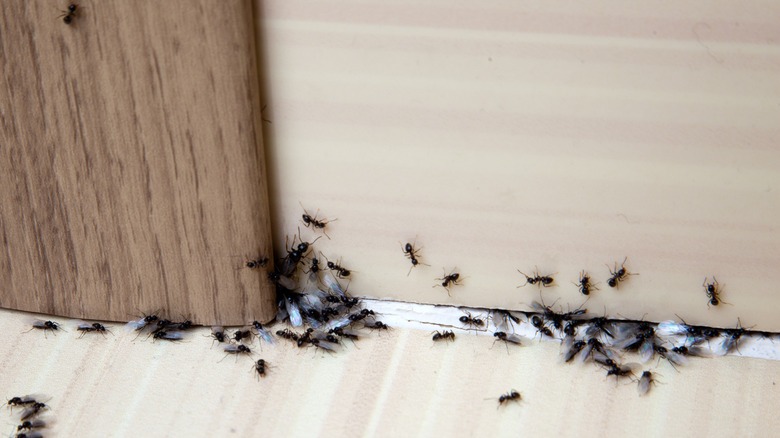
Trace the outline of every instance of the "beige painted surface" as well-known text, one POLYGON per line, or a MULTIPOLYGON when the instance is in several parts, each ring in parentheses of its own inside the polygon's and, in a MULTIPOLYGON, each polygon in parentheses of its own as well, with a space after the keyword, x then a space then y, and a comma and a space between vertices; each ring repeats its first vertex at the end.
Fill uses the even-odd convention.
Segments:
MULTIPOLYGON (((663 382, 644 397, 638 397, 635 385, 605 380, 604 372, 592 365, 559 365, 557 342, 543 342, 509 351, 486 336, 459 335, 454 343, 433 345, 428 331, 398 329, 367 338, 338 354, 326 356, 285 344, 264 348, 254 359, 263 358, 273 366, 264 380, 255 379, 249 358, 225 358, 207 336, 208 329, 197 329, 188 341, 177 344, 147 342, 112 326, 115 336, 79 338, 74 331, 44 336, 38 331, 23 333, 25 313, 1 310, 0 329, 7 340, 0 345, 0 387, 5 398, 33 392, 47 394, 56 424, 50 431, 58 437, 219 436, 351 437, 412 436, 595 436, 769 436, 780 428, 776 410, 780 403, 780 362, 736 357, 695 360, 678 373, 664 363, 656 369, 663 382), (522 393, 523 402, 497 409, 497 397, 515 388, 522 393)), ((10 434, 13 422, 9 413, 3 411, 0 432, 10 434)))
POLYGON ((662 321, 678 314, 691 323, 734 327, 739 316, 743 325, 779 331, 780 237, 780 124, 780 3, 768 1, 727 2, 667 1, 642 4, 606 1, 600 3, 435 1, 422 4, 397 0, 379 2, 270 0, 256 3, 265 116, 273 123, 263 126, 269 161, 277 250, 284 244, 284 233, 294 233, 304 207, 338 221, 329 225, 331 240, 320 239, 320 250, 355 271, 352 293, 420 302, 524 308, 540 295, 535 287, 516 288, 524 279, 516 270, 555 273, 560 286, 545 291, 545 300, 579 305, 583 300, 572 283, 585 268, 602 284, 587 306, 619 315, 662 321), (638 272, 617 292, 606 287, 607 267, 627 257, 629 271, 638 272), (734 305, 708 309, 701 281, 715 274, 723 287, 723 299, 734 305), (456 268, 467 278, 449 297, 441 288, 432 288, 443 267, 456 268), (409 263, 399 245, 416 238, 426 264, 407 277, 409 263))

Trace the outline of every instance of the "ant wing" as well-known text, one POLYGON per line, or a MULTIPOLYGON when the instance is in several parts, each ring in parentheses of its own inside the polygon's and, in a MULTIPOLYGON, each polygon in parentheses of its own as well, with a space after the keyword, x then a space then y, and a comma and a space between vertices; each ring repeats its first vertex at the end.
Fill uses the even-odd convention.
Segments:
POLYGON ((532 301, 531 306, 533 308, 537 311, 541 313, 546 313, 549 309, 548 307, 536 301, 532 301))
POLYGON ((322 279, 325 285, 331 292, 340 296, 341 297, 346 297, 345 293, 336 279, 333 275, 329 270, 321 270, 322 275, 322 279))
POLYGON ((672 320, 667 320, 669 321, 664 321, 658 324, 656 331, 658 333, 665 336, 671 336, 678 335, 687 334, 688 330, 687 326, 683 324, 680 324, 672 320))
POLYGON ((654 354, 654 343, 652 339, 648 338, 643 340, 639 348, 638 352, 642 361, 646 363, 652 359, 654 354))
POLYGON ((286 309, 289 315, 291 324, 295 327, 300 327, 303 323, 301 314, 297 304, 289 298, 284 300, 286 309))
POLYGON ((712 357, 713 353, 709 350, 702 347, 694 346, 690 347, 688 347, 688 354, 691 355, 701 357, 712 357))
POLYGON ((331 319, 328 323, 323 325, 322 329, 326 331, 334 329, 345 327, 353 321, 350 320, 348 315, 343 316, 343 317, 335 319, 331 319))
POLYGON ((644 375, 639 379, 637 389, 639 396, 641 396, 645 395, 649 391, 651 383, 652 383, 652 379, 649 375, 644 375))
POLYGON ((506 334, 504 340, 507 342, 522 346, 522 345, 526 344, 531 341, 527 338, 516 334, 506 334))
POLYGON ((142 318, 138 320, 129 321, 129 322, 125 324, 124 329, 124 330, 128 332, 131 331, 139 331, 146 327, 147 326, 147 322, 142 318))

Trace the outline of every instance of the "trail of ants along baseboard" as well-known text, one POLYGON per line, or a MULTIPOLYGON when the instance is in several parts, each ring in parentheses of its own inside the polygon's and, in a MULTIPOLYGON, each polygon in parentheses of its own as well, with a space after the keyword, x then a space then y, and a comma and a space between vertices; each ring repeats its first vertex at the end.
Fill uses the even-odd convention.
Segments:
MULTIPOLYGON (((545 304, 543 300, 532 303, 532 310, 526 312, 501 309, 464 310, 449 324, 437 324, 454 329, 431 332, 432 342, 445 346, 456 339, 455 329, 478 332, 492 330, 493 343, 486 342, 486 349, 500 343, 508 350, 529 345, 534 341, 516 332, 534 332, 538 337, 558 340, 561 346, 560 363, 590 362, 603 370, 606 378, 634 380, 640 397, 648 394, 657 381, 655 371, 639 370, 646 364, 660 366, 662 361, 675 370, 687 364, 690 358, 738 352, 742 340, 755 337, 772 338, 778 335, 743 328, 739 319, 736 329, 718 329, 668 321, 660 322, 609 319, 606 314, 593 316, 583 307, 567 311, 545 304), (626 354, 635 354, 643 364, 624 362, 626 354)), ((222 359, 249 357, 252 363, 251 370, 260 382, 273 373, 273 367, 267 360, 257 357, 263 344, 271 345, 280 340, 294 348, 314 350, 315 355, 335 354, 373 333, 392 330, 364 300, 350 295, 342 282, 351 279, 352 271, 343 267, 340 259, 317 252, 326 262, 324 267, 315 253, 314 244, 329 230, 336 219, 319 219, 319 212, 313 216, 304 209, 300 222, 317 237, 304 238, 299 227, 297 233, 287 239, 284 256, 270 264, 270 255, 257 254, 235 267, 256 272, 276 286, 277 317, 270 324, 254 321, 246 326, 228 329, 218 326, 210 328, 211 347, 215 343, 221 346, 222 359), (275 324, 285 324, 284 328, 270 329, 275 324)), ((143 341, 177 343, 188 340, 194 324, 185 318, 176 319, 157 311, 140 315, 125 325, 125 331, 143 341)), ((518 269, 524 280, 518 287, 535 286, 542 289, 559 286, 553 274, 542 273, 536 267, 530 276, 518 269)), ((604 280, 608 286, 616 289, 638 273, 628 272, 626 256, 621 264, 606 265, 610 275, 604 280)), ((405 277, 423 263, 422 247, 416 239, 411 242, 401 243, 401 254, 412 263, 405 277)), ((707 306, 716 306, 724 302, 721 297, 723 288, 715 277, 707 277, 702 285, 707 306)), ((31 398, 13 397, 8 404, 15 407, 33 403, 39 409, 22 415, 27 427, 45 426, 35 416, 46 406, 31 398)), ((76 321, 74 327, 80 337, 113 335, 112 331, 99 322, 76 321)), ((461 271, 443 269, 443 276, 435 279, 434 287, 442 287, 450 294, 456 287, 463 287, 461 271)), ((599 290, 592 273, 582 269, 578 280, 571 281, 578 293, 587 296, 599 290)), ((30 321, 30 329, 42 332, 44 337, 66 331, 58 322, 36 319, 30 321)), ((499 408, 509 408, 510 403, 520 405, 521 393, 513 389, 497 398, 499 408)))

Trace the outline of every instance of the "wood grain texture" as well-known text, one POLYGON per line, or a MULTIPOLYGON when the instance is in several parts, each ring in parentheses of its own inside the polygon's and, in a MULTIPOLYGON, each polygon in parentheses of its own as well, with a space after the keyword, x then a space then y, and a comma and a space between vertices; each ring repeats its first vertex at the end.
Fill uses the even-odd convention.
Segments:
POLYGON ((268 320, 273 314, 273 290, 263 274, 242 267, 247 258, 272 254, 251 3, 202 1, 79 2, 78 14, 68 27, 60 18, 55 3, 43 1, 7 1, 0 12, 1 75, 0 108, 0 306, 68 316, 123 320, 144 311, 162 310, 204 324, 240 324, 253 319, 268 320))

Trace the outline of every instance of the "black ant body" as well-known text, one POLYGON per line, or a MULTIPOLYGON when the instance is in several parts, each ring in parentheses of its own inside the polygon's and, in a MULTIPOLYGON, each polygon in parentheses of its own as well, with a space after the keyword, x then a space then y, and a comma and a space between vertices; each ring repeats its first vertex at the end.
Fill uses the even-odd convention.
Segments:
POLYGON ((248 260, 245 265, 247 268, 252 269, 258 269, 262 267, 265 267, 269 260, 267 257, 262 257, 262 258, 254 260, 248 260))
POLYGON ((65 24, 69 25, 72 23, 73 19, 77 15, 78 5, 71 3, 65 11, 60 11, 63 13, 57 18, 62 17, 65 24))
POLYGON ((336 276, 340 278, 345 278, 350 276, 351 272, 347 269, 343 268, 340 264, 342 262, 335 263, 330 261, 326 258, 327 263, 326 264, 329 269, 336 272, 336 276))
POLYGON ((450 331, 445 331, 441 334, 439 331, 435 331, 432 337, 432 341, 449 340, 453 341, 455 340, 455 336, 454 332, 450 331))
POLYGON ((338 328, 330 329, 328 333, 332 333, 338 336, 353 340, 357 340, 359 338, 358 335, 350 332, 344 331, 343 327, 336 327, 338 328))
POLYGON ((37 403, 34 397, 28 396, 18 397, 20 396, 15 396, 8 400, 7 405, 10 407, 18 407, 30 405, 37 403))
POLYGON ((17 426, 17 431, 25 430, 30 431, 34 429, 40 429, 46 427, 46 422, 40 419, 36 419, 31 421, 27 420, 17 426))
POLYGON ((728 304, 720 299, 720 292, 721 292, 719 284, 716 278, 713 276, 713 283, 707 283, 708 278, 707 277, 702 284, 705 289, 706 294, 709 299, 708 303, 708 307, 711 305, 716 306, 721 303, 728 304))
POLYGON ((169 332, 162 329, 158 329, 160 330, 155 331, 153 335, 153 340, 157 340, 160 339, 174 342, 182 340, 183 338, 182 334, 178 332, 169 332))
POLYGON ((233 354, 237 356, 243 354, 247 355, 251 355, 251 349, 245 345, 241 344, 236 345, 231 344, 224 346, 223 350, 227 354, 233 354))
POLYGON ((299 337, 300 336, 296 333, 288 329, 283 329, 285 330, 280 330, 276 332, 277 336, 279 336, 285 339, 292 341, 298 341, 299 337))
POLYGON ((607 377, 614 375, 618 379, 621 377, 629 376, 633 376, 633 371, 631 367, 627 365, 620 365, 612 362, 609 366, 607 373, 607 377))
POLYGON ((550 275, 539 275, 538 270, 535 271, 533 277, 527 275, 521 271, 517 271, 526 277, 526 281, 527 282, 517 287, 522 287, 528 284, 537 285, 541 288, 542 287, 548 287, 553 286, 554 278, 550 275))
POLYGON ((420 264, 425 264, 420 262, 419 257, 420 257, 419 252, 423 247, 415 248, 413 243, 407 243, 402 246, 402 250, 406 256, 411 262, 411 266, 407 275, 408 276, 413 268, 417 267, 420 264))
POLYGON ((579 340, 572 343, 570 347, 566 351, 564 354, 564 362, 569 362, 582 350, 586 347, 587 343, 583 340, 579 340))
POLYGON ((78 324, 77 329, 78 331, 82 332, 82 336, 87 333, 94 332, 104 334, 108 331, 105 326, 96 322, 91 324, 85 323, 78 324))
POLYGON ((459 321, 466 326, 471 326, 475 328, 479 327, 480 329, 484 325, 484 321, 479 317, 475 318, 468 312, 465 312, 466 314, 460 317, 459 321))
POLYGON ((56 334, 55 332, 61 329, 59 324, 49 320, 45 321, 41 320, 33 320, 31 329, 36 329, 43 330, 45 334, 48 330, 56 334))
POLYGON ((28 420, 36 416, 42 410, 47 409, 47 404, 40 402, 35 402, 28 408, 23 412, 20 418, 23 421, 28 420))
POLYGON ((521 399, 521 394, 516 391, 517 390, 512 390, 512 391, 506 394, 501 395, 498 400, 499 403, 499 407, 506 403, 510 402, 511 401, 518 401, 518 403, 521 399))
POLYGON ((611 277, 608 279, 607 283, 610 287, 615 288, 619 288, 619 283, 626 280, 628 276, 635 275, 640 275, 635 273, 630 273, 626 270, 624 266, 627 260, 627 256, 622 263, 619 269, 617 268, 617 264, 616 262, 614 270, 607 265, 610 272, 611 277))
POLYGON ((369 329, 385 330, 389 329, 389 327, 381 321, 375 321, 374 323, 370 324, 366 324, 366 327, 371 328, 369 329))
POLYGON ((592 290, 599 290, 591 280, 590 276, 587 272, 583 271, 580 273, 580 277, 578 283, 573 284, 578 285, 579 291, 584 295, 590 295, 592 290))
POLYGON ((266 373, 266 366, 267 366, 266 362, 262 359, 258 359, 254 364, 254 368, 258 376, 263 377, 265 377, 266 373))
MULTIPOLYGON (((211 336, 219 343, 223 343, 229 340, 229 339, 226 335, 223 328, 218 326, 214 327, 212 327, 212 332, 211 336)), ((212 347, 213 345, 213 340, 212 342, 212 347)))
POLYGON ((500 340, 506 343, 511 343, 517 345, 522 345, 523 338, 515 334, 508 334, 501 331, 496 331, 493 335, 496 339, 494 343, 500 340))
POLYGON ((240 342, 243 340, 248 339, 246 340, 251 339, 252 334, 250 330, 237 330, 234 334, 233 338, 236 342, 240 342))
POLYGON ((307 228, 311 226, 312 228, 321 230, 326 237, 330 238, 325 230, 326 225, 331 222, 338 219, 326 220, 328 219, 316 219, 319 213, 319 209, 313 217, 304 209, 304 213, 302 216, 302 220, 304 224, 307 228))
POLYGON ((440 286, 446 289, 449 296, 451 296, 450 291, 450 287, 454 285, 460 285, 460 274, 453 270, 450 274, 446 274, 446 270, 443 269, 443 277, 434 279, 441 282, 440 284, 434 285, 434 287, 440 286))

